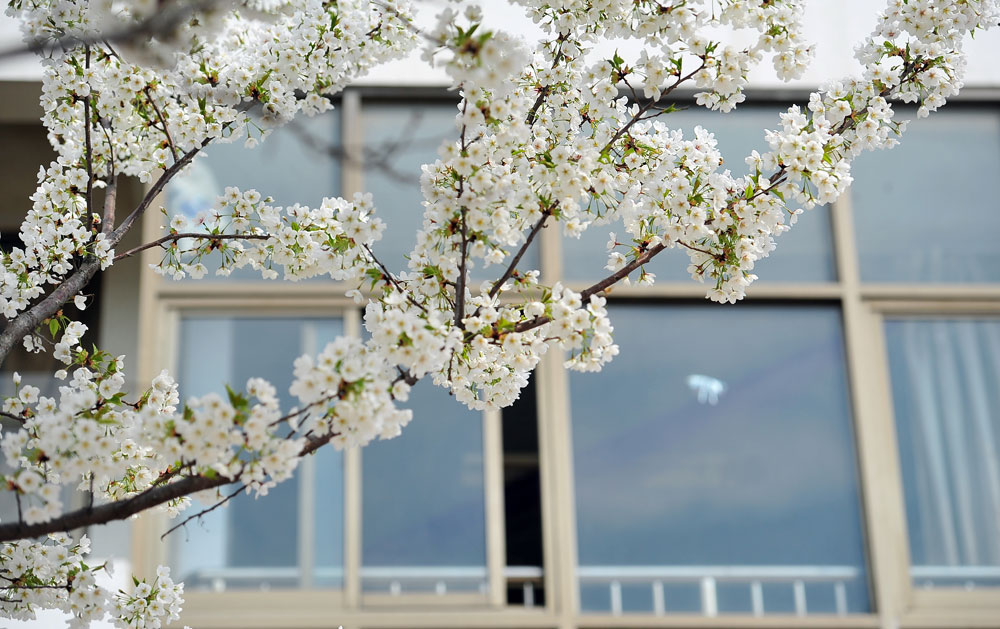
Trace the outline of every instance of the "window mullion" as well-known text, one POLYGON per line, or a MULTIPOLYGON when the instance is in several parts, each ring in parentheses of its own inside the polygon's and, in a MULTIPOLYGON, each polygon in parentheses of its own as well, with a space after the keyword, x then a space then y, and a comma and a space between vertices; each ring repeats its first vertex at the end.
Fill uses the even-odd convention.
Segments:
MULTIPOLYGON (((362 506, 361 488, 362 484, 362 473, 361 448, 356 447, 344 449, 344 554, 344 606, 351 610, 360 607, 361 593, 362 506)), ((349 309, 344 312, 345 333, 350 337, 361 337, 361 321, 360 312, 356 309, 349 309)))
POLYGON ((486 557, 488 588, 488 599, 491 606, 500 608, 506 604, 506 593, 507 587, 504 569, 506 561, 503 457, 503 449, 500 412, 496 410, 483 412, 483 451, 486 535, 486 557))
POLYGON ((883 627, 895 626, 909 596, 908 573, 908 556, 899 464, 893 430, 881 320, 860 298, 860 277, 850 195, 846 194, 838 200, 832 213, 839 279, 843 290, 842 305, 847 362, 862 495, 873 602, 883 627))

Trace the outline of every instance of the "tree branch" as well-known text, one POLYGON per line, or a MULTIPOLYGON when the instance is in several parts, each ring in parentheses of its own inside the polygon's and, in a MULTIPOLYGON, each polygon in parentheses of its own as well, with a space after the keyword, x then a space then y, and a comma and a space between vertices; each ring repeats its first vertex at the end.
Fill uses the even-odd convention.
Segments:
MULTIPOLYGON (((110 235, 114 227, 116 204, 117 178, 112 171, 105 191, 104 212, 102 220, 102 232, 106 237, 110 235)), ((113 168, 109 165, 109 169, 113 168)))
POLYGON ((153 108, 158 118, 175 162, 178 160, 178 153, 170 133, 165 119, 159 108, 153 99, 150 93, 150 88, 148 84, 144 89, 147 100, 153 108))
MULTIPOLYGON (((464 317, 467 264, 467 219, 468 208, 463 204, 460 208, 461 231, 459 276, 456 286, 456 302, 454 323, 457 328, 464 329, 462 321, 464 317)), ((462 153, 466 151, 466 126, 463 121, 460 139, 462 153)), ((464 177, 460 176, 458 182, 458 197, 461 198, 464 192, 464 177)), ((463 104, 462 113, 464 117, 468 104, 467 99, 463 104)))
POLYGON ((159 246, 167 242, 175 241, 186 238, 196 238, 208 240, 265 240, 270 237, 270 234, 212 234, 199 232, 173 233, 116 255, 114 259, 116 261, 128 257, 145 250, 159 246))
MULTIPOLYGON (((601 153, 603 153, 612 147, 616 141, 622 137, 634 124, 640 121, 643 114, 654 108, 658 100, 650 100, 647 104, 642 107, 632 118, 629 122, 619 129, 607 144, 601 149, 601 153)), ((695 74, 705 67, 706 62, 705 57, 702 57, 702 63, 696 69, 684 76, 678 76, 674 83, 661 93, 660 99, 670 94, 682 83, 690 79, 695 74)))
MULTIPOLYGON (((239 481, 240 477, 228 478, 220 475, 209 478, 204 476, 188 476, 171 483, 152 487, 127 499, 112 502, 91 508, 84 507, 64 514, 51 520, 30 524, 16 522, 0 524, 0 542, 4 542, 37 537, 57 532, 62 532, 117 520, 121 520, 168 502, 194 493, 239 481)), ((298 454, 300 458, 310 454, 329 442, 338 432, 308 438, 306 444, 298 454)))
MULTIPOLYGON (((84 107, 85 153, 87 175, 86 198, 86 204, 88 215, 92 214, 93 210, 92 200, 93 188, 93 157, 91 137, 91 124, 90 93, 88 93, 83 100, 84 107)), ((91 54, 89 45, 85 45, 85 68, 89 70, 90 64, 90 58, 91 54)))
POLYGON ((137 207, 125 218, 120 226, 111 235, 112 245, 117 244, 134 223, 146 210, 152 202, 162 191, 168 182, 182 169, 206 146, 211 142, 211 137, 203 141, 200 146, 194 148, 187 152, 177 161, 164 171, 147 193, 137 207))
MULTIPOLYGON (((78 292, 83 289, 100 268, 100 262, 96 257, 92 256, 85 259, 80 266, 46 297, 8 322, 0 335, 0 365, 4 361, 14 345, 57 311, 78 292)), ((137 218, 141 216, 166 185, 210 140, 205 140, 202 145, 187 152, 161 175, 130 215, 108 236, 111 246, 117 244, 128 231, 137 218)), ((114 204, 114 194, 110 200, 114 204)))

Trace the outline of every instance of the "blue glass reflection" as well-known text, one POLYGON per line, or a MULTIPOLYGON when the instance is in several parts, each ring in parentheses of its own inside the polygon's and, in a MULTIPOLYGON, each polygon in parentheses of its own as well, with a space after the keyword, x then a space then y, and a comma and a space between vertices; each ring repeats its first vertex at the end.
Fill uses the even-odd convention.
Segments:
POLYGON ((482 414, 469 410, 449 396, 446 391, 424 380, 415 386, 408 401, 401 405, 414 410, 414 419, 394 440, 374 442, 363 450, 363 578, 368 568, 385 568, 380 573, 388 578, 364 578, 365 589, 388 590, 392 576, 398 580, 414 569, 433 567, 443 569, 440 579, 417 579, 401 584, 407 590, 435 587, 437 582, 445 582, 449 591, 465 588, 478 589, 483 579, 465 577, 471 573, 462 568, 481 568, 485 578, 485 516, 482 449, 482 414))
POLYGON ((759 595, 764 613, 797 611, 799 596, 808 613, 863 612, 869 609, 858 489, 839 311, 832 307, 757 307, 745 303, 734 307, 613 305, 609 311, 621 353, 600 375, 601 387, 594 387, 593 375, 573 373, 570 378, 582 605, 589 610, 652 611, 656 605, 655 581, 662 581, 661 603, 667 611, 708 612, 704 579, 712 579, 711 602, 719 612, 749 613, 754 607, 753 580, 761 581, 759 595), (616 596, 611 581, 623 584, 616 596))
MULTIPOLYGON (((912 121, 897 147, 888 152, 867 153, 858 157, 853 168, 854 182, 851 189, 862 280, 869 282, 972 283, 1000 281, 1000 247, 995 236, 1000 230, 1000 217, 993 188, 982 183, 995 181, 1000 174, 1000 111, 980 109, 953 109, 949 107, 933 114, 929 118, 912 121)), ((899 113, 901 119, 916 118, 912 109, 899 113)))

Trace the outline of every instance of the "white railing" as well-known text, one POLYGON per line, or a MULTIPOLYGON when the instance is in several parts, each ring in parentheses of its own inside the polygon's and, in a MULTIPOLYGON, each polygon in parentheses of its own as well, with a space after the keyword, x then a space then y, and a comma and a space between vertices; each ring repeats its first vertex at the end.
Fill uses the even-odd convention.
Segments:
POLYGON ((836 614, 843 615, 848 614, 847 584, 861 577, 860 570, 850 566, 581 566, 578 570, 580 585, 608 584, 610 600, 610 610, 613 615, 623 614, 622 584, 648 584, 651 589, 653 614, 664 615, 668 610, 665 593, 666 585, 698 585, 700 592, 700 610, 704 616, 716 616, 719 612, 717 589, 718 584, 744 584, 750 589, 751 611, 757 617, 767 612, 763 584, 786 584, 792 588, 795 614, 802 616, 808 615, 808 606, 806 584, 828 584, 833 590, 836 614))
MULTIPOLYGON (((840 615, 848 614, 848 585, 862 577, 860 569, 850 566, 581 566, 577 573, 580 586, 607 585, 610 599, 610 610, 613 615, 623 615, 623 585, 648 585, 652 598, 652 612, 657 615, 668 614, 667 587, 679 585, 694 585, 699 588, 700 612, 707 617, 719 615, 718 588, 719 584, 743 584, 749 589, 752 614, 760 617, 767 612, 764 585, 785 585, 791 589, 796 615, 804 616, 810 612, 806 586, 828 586, 832 589, 835 612, 840 615)), ((360 568, 363 588, 370 592, 384 592, 394 596, 417 592, 431 592, 441 595, 456 591, 487 593, 490 584, 486 566, 380 566, 360 568)), ((228 586, 258 584, 267 587, 297 587, 303 582, 300 568, 290 567, 235 567, 199 570, 185 578, 209 583, 214 590, 225 590, 228 586)), ((525 607, 533 607, 543 578, 543 568, 531 566, 508 566, 503 572, 508 585, 521 585, 525 607)), ((914 577, 919 571, 923 578, 947 571, 948 576, 958 578, 956 570, 965 578, 1000 577, 1000 568, 954 568, 914 567, 914 577)), ((317 581, 338 584, 343 582, 343 569, 339 567, 314 568, 314 576, 317 581)))
MULTIPOLYGON (((393 595, 421 591, 432 591, 439 595, 445 595, 450 590, 488 592, 489 583, 488 572, 486 566, 379 566, 361 568, 361 577, 363 585, 367 591, 383 591, 393 595)), ((233 585, 278 586, 296 587, 303 581, 300 568, 292 566, 280 567, 230 567, 201 569, 186 576, 186 580, 210 584, 213 590, 222 591, 233 585)), ((508 584, 520 584, 524 595, 524 605, 528 607, 534 606, 536 587, 541 583, 543 574, 542 568, 533 566, 507 566, 503 572, 508 584)), ((318 567, 314 569, 314 578, 324 582, 343 583, 343 569, 339 567, 318 567)))
POLYGON ((912 566, 910 571, 911 576, 918 587, 926 588, 959 586, 970 590, 978 587, 995 587, 1000 584, 1000 566, 912 566), (987 581, 988 583, 977 583, 977 581, 987 581))

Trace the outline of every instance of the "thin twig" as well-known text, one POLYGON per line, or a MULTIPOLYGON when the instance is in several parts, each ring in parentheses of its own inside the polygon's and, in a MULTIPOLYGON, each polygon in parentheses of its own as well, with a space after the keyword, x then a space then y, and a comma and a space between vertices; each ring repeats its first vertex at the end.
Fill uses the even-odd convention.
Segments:
POLYGON ((381 271, 385 279, 390 283, 402 294, 406 297, 407 301, 422 311, 426 312, 426 307, 422 304, 416 301, 411 295, 409 291, 405 289, 399 281, 378 258, 367 243, 362 246, 381 271))
POLYGON ((533 227, 528 236, 525 242, 520 248, 501 277, 494 283, 489 292, 490 298, 495 297, 506 280, 510 278, 516 269, 518 264, 525 253, 532 243, 534 239, 544 225, 547 219, 552 213, 559 202, 557 200, 554 204, 544 210, 542 215, 533 227))
POLYGON ((178 160, 178 153, 168 128, 166 120, 150 93, 150 88, 148 84, 144 89, 147 100, 153 108, 158 118, 175 162, 178 160))
POLYGON ((216 241, 223 240, 264 240, 270 238, 270 234, 212 234, 200 232, 187 232, 168 235, 116 255, 114 259, 116 261, 131 256, 144 250, 163 245, 165 243, 180 240, 186 238, 212 240, 216 241))
POLYGON ((245 490, 246 485, 241 485, 238 489, 225 497, 221 500, 213 505, 201 511, 186 518, 181 522, 173 526, 160 536, 161 541, 174 531, 184 526, 193 519, 198 519, 227 503, 245 490))
POLYGON ((0 411, 0 416, 10 419, 22 424, 26 421, 25 417, 4 411, 0 411))
MULTIPOLYGON (((654 108, 658 100, 650 100, 647 104, 640 108, 638 112, 634 114, 631 120, 615 133, 609 142, 599 151, 603 153, 612 147, 616 141, 622 137, 634 124, 640 121, 642 115, 648 111, 654 108)), ((702 63, 696 69, 684 76, 678 76, 674 83, 661 93, 660 99, 672 93, 679 85, 688 80, 705 67, 706 62, 706 58, 702 56, 702 63)))

